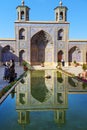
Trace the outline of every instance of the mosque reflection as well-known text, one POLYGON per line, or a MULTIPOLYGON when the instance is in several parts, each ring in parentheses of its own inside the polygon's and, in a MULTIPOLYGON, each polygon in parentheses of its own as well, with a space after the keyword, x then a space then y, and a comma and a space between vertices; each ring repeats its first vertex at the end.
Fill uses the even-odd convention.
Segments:
POLYGON ((30 112, 35 111, 53 111, 54 113, 54 121, 60 125, 64 124, 66 121, 66 111, 68 108, 68 94, 71 93, 75 92, 77 93, 86 91, 87 85, 86 83, 84 88, 82 83, 70 77, 68 77, 61 73, 57 71, 53 70, 45 70, 43 71, 31 71, 26 74, 26 75, 20 82, 16 88, 16 110, 18 113, 18 122, 20 125, 24 125, 29 124, 31 119, 30 118, 30 112), (49 78, 45 78, 46 75, 50 75, 51 77, 49 78))

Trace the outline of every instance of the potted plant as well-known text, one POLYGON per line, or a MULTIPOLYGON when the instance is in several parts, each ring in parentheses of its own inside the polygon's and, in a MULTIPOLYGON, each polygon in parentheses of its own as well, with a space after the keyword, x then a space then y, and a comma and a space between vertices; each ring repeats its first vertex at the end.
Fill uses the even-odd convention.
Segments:
POLYGON ((61 62, 58 62, 58 68, 61 69, 62 67, 62 66, 61 62))
POLYGON ((41 67, 44 67, 44 61, 41 62, 41 67))
POLYGON ((27 63, 28 62, 24 61, 22 63, 24 70, 25 71, 29 70, 28 69, 27 63))
POLYGON ((84 63, 82 67, 82 68, 84 71, 87 70, 87 64, 84 63))
POLYGON ((77 67, 77 63, 75 59, 74 62, 75 67, 77 67))

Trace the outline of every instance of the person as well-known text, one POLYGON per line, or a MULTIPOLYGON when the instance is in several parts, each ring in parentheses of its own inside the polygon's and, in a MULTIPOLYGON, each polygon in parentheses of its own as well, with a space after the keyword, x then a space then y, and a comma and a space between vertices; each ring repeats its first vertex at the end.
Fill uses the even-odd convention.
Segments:
POLYGON ((15 78, 15 63, 13 58, 11 61, 10 59, 10 66, 9 70, 10 70, 9 83, 13 82, 15 78))
POLYGON ((65 64, 65 63, 63 59, 61 61, 63 67, 65 64))
POLYGON ((3 79, 5 80, 9 80, 9 76, 10 72, 9 67, 9 63, 7 62, 3 65, 5 66, 4 75, 3 79))

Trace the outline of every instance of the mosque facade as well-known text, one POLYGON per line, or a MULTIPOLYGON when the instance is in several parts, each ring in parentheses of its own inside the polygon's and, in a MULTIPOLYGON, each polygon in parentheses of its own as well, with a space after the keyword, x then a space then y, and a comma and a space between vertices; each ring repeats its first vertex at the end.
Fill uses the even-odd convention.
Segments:
POLYGON ((1 64, 11 59, 15 59, 15 63, 16 62, 21 64, 23 60, 27 61, 30 64, 34 66, 39 65, 43 62, 45 63, 43 64, 47 66, 51 65, 56 66, 62 60, 64 60, 65 64, 65 66, 71 65, 74 63, 72 62, 82 63, 86 63, 87 61, 87 40, 69 40, 69 28, 70 24, 67 20, 67 12, 68 8, 65 6, 63 6, 61 0, 58 6, 54 9, 55 14, 55 20, 53 21, 30 21, 29 17, 29 13, 30 9, 29 7, 25 5, 24 1, 22 1, 22 4, 18 6, 17 7, 17 19, 15 22, 15 38, 13 39, 0 39, 0 64, 1 64))

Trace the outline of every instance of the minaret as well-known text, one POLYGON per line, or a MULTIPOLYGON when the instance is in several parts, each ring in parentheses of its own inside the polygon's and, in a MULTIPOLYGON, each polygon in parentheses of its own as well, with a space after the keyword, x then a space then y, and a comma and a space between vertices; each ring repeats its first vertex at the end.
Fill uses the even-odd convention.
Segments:
POLYGON ((62 0, 60 0, 59 5, 60 6, 58 6, 54 9, 55 11, 55 20, 59 22, 66 22, 67 20, 67 10, 68 10, 66 6, 63 6, 62 0))
POLYGON ((24 0, 22 0, 21 5, 20 4, 17 8, 17 11, 18 19, 16 20, 21 21, 29 21, 29 12, 30 8, 27 6, 25 6, 25 4, 24 0))

